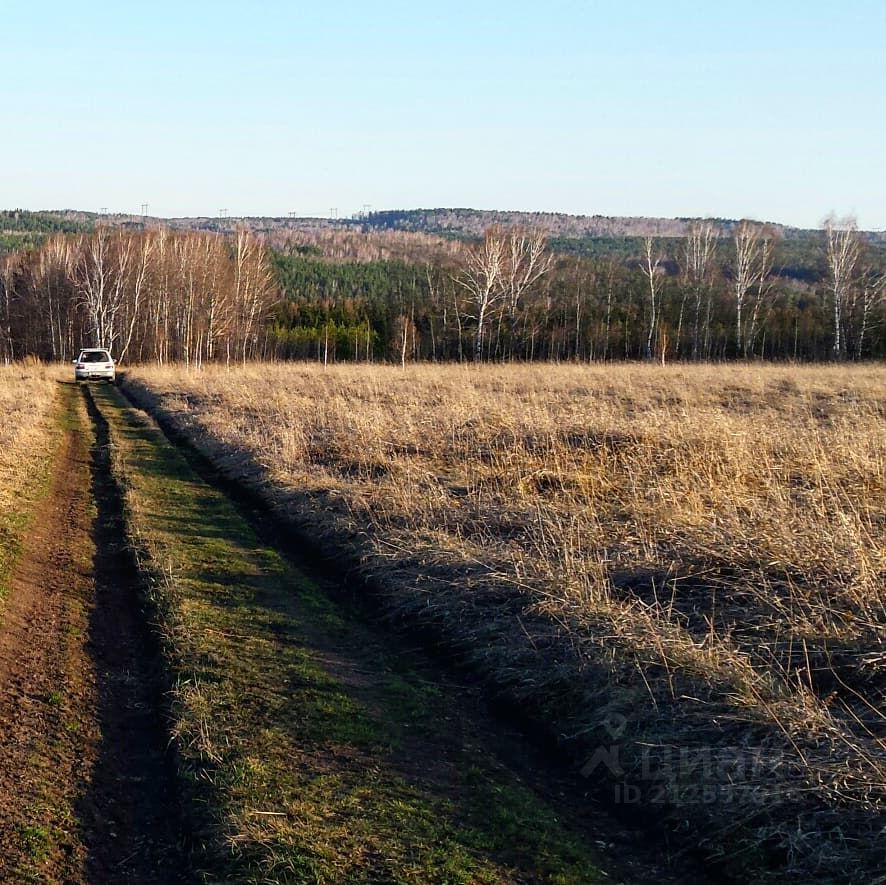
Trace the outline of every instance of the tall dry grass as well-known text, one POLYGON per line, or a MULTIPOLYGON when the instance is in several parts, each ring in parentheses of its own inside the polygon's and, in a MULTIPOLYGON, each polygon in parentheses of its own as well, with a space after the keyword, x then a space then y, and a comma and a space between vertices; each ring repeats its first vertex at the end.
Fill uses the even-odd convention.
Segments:
POLYGON ((783 869, 840 870, 881 822, 886 784, 886 653, 886 386, 882 367, 418 366, 406 368, 255 365, 235 370, 138 369, 129 373, 133 390, 154 402, 216 460, 269 488, 293 509, 312 512, 317 531, 359 549, 366 570, 394 588, 390 607, 452 633, 470 657, 516 697, 557 719, 557 729, 591 748, 614 713, 628 723, 624 767, 662 768, 668 746, 719 747, 727 757, 738 746, 767 746, 766 773, 777 781, 762 810, 752 800, 698 814, 746 817, 767 855, 784 856, 783 869), (767 809, 792 790, 783 820, 767 809))
POLYGON ((57 402, 57 382, 62 376, 62 370, 29 361, 22 363, 0 365, 0 595, 16 555, 33 502, 33 496, 49 474, 55 443, 54 408, 57 402))
POLYGON ((17 494, 22 482, 47 454, 47 434, 51 424, 50 416, 56 400, 57 382, 62 378, 58 368, 42 365, 38 361, 0 365, 0 508, 12 508, 16 506, 17 494))

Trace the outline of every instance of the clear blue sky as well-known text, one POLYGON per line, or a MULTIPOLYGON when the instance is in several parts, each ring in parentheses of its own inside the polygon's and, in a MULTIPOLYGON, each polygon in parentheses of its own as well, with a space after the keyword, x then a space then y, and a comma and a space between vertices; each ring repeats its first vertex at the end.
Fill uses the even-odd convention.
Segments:
POLYGON ((882 0, 713 2, 617 0, 421 4, 416 2, 240 2, 187 0, 136 3, 2 2, 3 52, 0 207, 135 210, 146 201, 152 214, 287 214, 349 214, 369 203, 374 209, 455 206, 629 215, 752 217, 814 227, 828 212, 855 213, 864 228, 886 228, 886 4, 882 0))

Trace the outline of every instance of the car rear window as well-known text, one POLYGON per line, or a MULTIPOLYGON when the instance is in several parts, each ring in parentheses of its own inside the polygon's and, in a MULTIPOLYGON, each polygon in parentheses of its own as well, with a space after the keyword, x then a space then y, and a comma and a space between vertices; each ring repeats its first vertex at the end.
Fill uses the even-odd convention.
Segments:
POLYGON ((85 352, 81 354, 80 361, 83 362, 109 362, 110 358, 107 352, 95 351, 97 352, 85 352))

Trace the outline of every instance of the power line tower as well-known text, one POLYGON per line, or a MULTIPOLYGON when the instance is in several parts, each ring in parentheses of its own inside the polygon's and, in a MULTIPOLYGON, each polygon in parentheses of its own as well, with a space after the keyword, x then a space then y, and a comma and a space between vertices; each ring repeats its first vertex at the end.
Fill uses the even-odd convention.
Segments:
POLYGON ((218 211, 220 220, 221 219, 226 219, 228 215, 228 209, 226 208, 220 208, 218 211))
POLYGON ((108 207, 101 207, 99 210, 99 214, 104 216, 108 215, 108 207))
POLYGON ((367 204, 363 204, 363 217, 364 219, 369 217, 372 208, 371 204, 365 203, 367 204))
POLYGON ((141 204, 141 213, 143 217, 148 217, 149 204, 146 202, 141 204))
POLYGON ((331 208, 330 209, 330 218, 334 220, 338 218, 338 209, 337 207, 333 207, 331 208))

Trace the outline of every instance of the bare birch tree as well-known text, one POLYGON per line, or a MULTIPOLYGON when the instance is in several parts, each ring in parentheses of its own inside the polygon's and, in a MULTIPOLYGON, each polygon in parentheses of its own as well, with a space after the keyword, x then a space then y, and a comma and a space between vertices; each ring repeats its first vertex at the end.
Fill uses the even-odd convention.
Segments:
POLYGON ((122 343, 116 358, 120 361, 125 359, 129 350, 137 324, 142 314, 142 303, 151 268, 157 240, 153 233, 147 233, 138 237, 132 234, 128 236, 129 248, 134 256, 131 271, 131 279, 127 281, 126 297, 121 299, 125 312, 125 318, 123 324, 122 343))
POLYGON ((40 251, 32 283, 36 290, 43 293, 43 316, 52 359, 67 359, 71 348, 71 328, 73 321, 73 292, 71 282, 73 275, 74 253, 71 239, 63 235, 56 235, 48 239, 40 251))
POLYGON ((468 244, 463 251, 463 267, 461 273, 454 278, 470 298, 473 314, 468 315, 477 322, 474 344, 474 361, 482 361, 487 323, 491 312, 501 301, 505 294, 503 283, 505 260, 506 239, 498 228, 490 228, 486 232, 482 241, 478 244, 468 244))
POLYGON ((513 227, 507 234, 507 260, 505 265, 504 284, 507 294, 508 306, 515 313, 519 307, 520 299, 532 285, 551 269, 553 262, 553 255, 547 251, 547 240, 541 231, 513 227))
POLYGON ((255 333, 258 325, 273 300, 273 276, 269 269, 264 249, 254 236, 245 230, 239 230, 237 238, 235 255, 236 279, 234 291, 240 314, 239 319, 239 332, 241 343, 241 355, 244 362, 255 353, 255 333))
POLYGON ((482 242, 464 245, 461 255, 461 272, 452 278, 466 294, 470 304, 470 312, 465 314, 465 318, 474 319, 477 323, 474 341, 474 358, 476 362, 483 358, 488 326, 494 313, 498 313, 500 337, 503 311, 508 316, 512 348, 518 336, 518 321, 524 295, 553 267, 553 256, 548 253, 546 239, 540 231, 517 227, 506 231, 494 226, 486 230, 482 242))
POLYGON ((733 288, 736 317, 735 337, 737 354, 743 353, 744 347, 743 311, 747 294, 755 278, 755 263, 757 247, 757 225, 747 220, 741 220, 733 231, 734 254, 733 275, 733 288))
POLYGON ((0 257, 0 309, 2 309, 3 359, 7 363, 15 358, 15 348, 12 331, 12 304, 15 288, 15 259, 11 256, 0 257))
POLYGON ((776 236, 774 229, 768 225, 760 229, 756 261, 754 269, 755 274, 754 283, 750 291, 751 299, 751 307, 750 316, 745 325, 743 354, 746 358, 753 355, 757 336, 761 327, 767 318, 773 306, 774 278, 772 274, 774 260, 776 236))
POLYGON ((733 231, 734 256, 732 275, 736 325, 735 329, 736 355, 750 357, 761 318, 768 310, 768 299, 772 292, 771 275, 774 257, 775 232, 771 227, 747 220, 741 220, 733 231), (744 315, 750 297, 752 301, 750 317, 744 315))
POLYGON ((547 251, 547 240, 541 231, 515 227, 507 232, 505 256, 502 272, 502 280, 508 312, 512 347, 518 336, 518 317, 521 305, 521 299, 532 286, 551 269, 553 262, 553 255, 547 251))
POLYGON ((96 347, 111 347, 113 342, 109 340, 111 332, 108 306, 110 283, 110 231, 105 225, 99 225, 93 234, 82 239, 80 245, 81 256, 77 283, 81 299, 89 319, 92 342, 96 347))
POLYGON ((691 355, 695 361, 701 356, 702 333, 707 340, 710 319, 712 288, 710 276, 719 230, 711 221, 691 223, 683 250, 682 257, 684 284, 684 294, 681 304, 677 336, 678 340, 677 347, 679 352, 683 321, 683 313, 686 296, 691 295, 694 302, 694 313, 691 355), (705 308, 704 322, 702 318, 703 303, 705 308))
POLYGON ((645 350, 646 359, 652 359, 654 336, 657 328, 660 290, 659 282, 663 273, 661 265, 663 258, 661 252, 656 250, 654 237, 648 236, 644 239, 644 250, 641 269, 648 282, 650 308, 645 350))
POLYGON ((830 275, 829 286, 832 304, 834 333, 833 356, 839 360, 845 359, 847 349, 844 310, 853 287, 856 283, 856 266, 859 260, 860 246, 856 219, 852 217, 838 219, 831 215, 825 221, 825 230, 828 266, 830 275))

